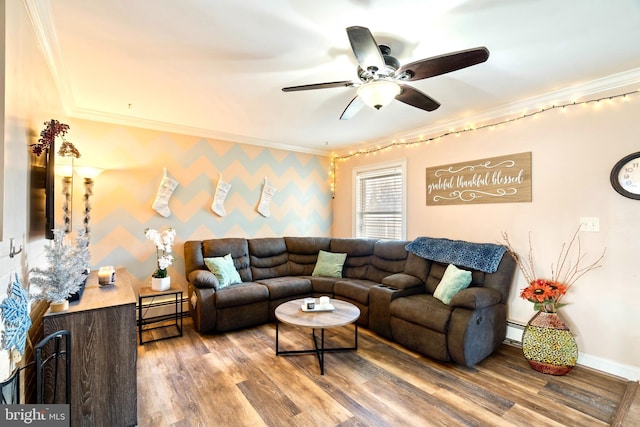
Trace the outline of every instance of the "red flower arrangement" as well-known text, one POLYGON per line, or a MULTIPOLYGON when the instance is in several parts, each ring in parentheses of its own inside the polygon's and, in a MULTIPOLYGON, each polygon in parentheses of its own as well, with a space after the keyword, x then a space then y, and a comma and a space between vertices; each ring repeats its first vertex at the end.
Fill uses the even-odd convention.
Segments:
POLYGON ((538 311, 555 312, 565 304, 561 304, 557 301, 567 292, 567 286, 560 283, 544 279, 537 279, 529 283, 531 284, 520 292, 520 297, 534 303, 534 310, 538 311))
POLYGON ((590 271, 601 266, 600 261, 604 258, 605 252, 593 262, 585 266, 581 265, 584 260, 578 236, 579 227, 574 234, 572 239, 568 245, 563 244, 556 264, 551 265, 552 279, 542 279, 537 277, 531 241, 531 237, 529 234, 529 251, 526 264, 521 260, 513 248, 506 233, 503 233, 503 240, 506 244, 507 250, 514 259, 530 286, 521 290, 520 297, 534 303, 534 310, 553 313, 566 304, 560 303, 561 299, 579 278, 590 271), (569 259, 575 244, 577 252, 575 263, 569 259))

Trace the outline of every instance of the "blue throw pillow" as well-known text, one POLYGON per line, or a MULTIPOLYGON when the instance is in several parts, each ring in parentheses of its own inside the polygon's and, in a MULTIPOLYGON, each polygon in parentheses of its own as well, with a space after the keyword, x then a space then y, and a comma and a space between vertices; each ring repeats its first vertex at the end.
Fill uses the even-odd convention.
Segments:
POLYGON ((233 284, 242 283, 242 280, 234 265, 233 260, 230 254, 228 254, 223 257, 204 258, 205 266, 215 275, 219 282, 216 290, 223 289, 233 284))
POLYGON ((472 275, 470 271, 463 270, 458 268, 453 264, 449 264, 441 280, 433 294, 434 297, 442 301, 443 303, 448 305, 453 297, 460 291, 468 287, 472 279, 472 275))

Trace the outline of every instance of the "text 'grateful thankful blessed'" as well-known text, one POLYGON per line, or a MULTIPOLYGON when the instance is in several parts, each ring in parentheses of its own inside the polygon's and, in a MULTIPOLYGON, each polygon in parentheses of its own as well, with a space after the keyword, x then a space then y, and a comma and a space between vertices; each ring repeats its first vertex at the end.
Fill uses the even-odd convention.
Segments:
POLYGON ((432 167, 426 169, 426 205, 435 205, 527 202, 531 202, 531 152, 523 153, 432 167))

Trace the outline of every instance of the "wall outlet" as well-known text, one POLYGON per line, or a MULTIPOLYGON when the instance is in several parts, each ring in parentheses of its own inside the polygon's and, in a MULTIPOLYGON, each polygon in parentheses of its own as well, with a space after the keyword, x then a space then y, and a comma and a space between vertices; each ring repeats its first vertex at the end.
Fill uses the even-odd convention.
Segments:
POLYGON ((598 232, 600 231, 599 222, 599 217, 581 217, 580 220, 580 231, 593 232, 598 232))

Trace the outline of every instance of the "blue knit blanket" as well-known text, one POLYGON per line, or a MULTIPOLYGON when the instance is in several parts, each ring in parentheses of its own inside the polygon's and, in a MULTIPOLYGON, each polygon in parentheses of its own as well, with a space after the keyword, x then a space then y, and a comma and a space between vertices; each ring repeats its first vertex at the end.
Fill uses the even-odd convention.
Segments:
POLYGON ((498 244, 482 243, 475 243, 463 241, 440 238, 419 237, 405 246, 408 251, 423 258, 445 263, 453 264, 482 271, 488 273, 492 273, 496 271, 504 253, 507 247, 498 244))

